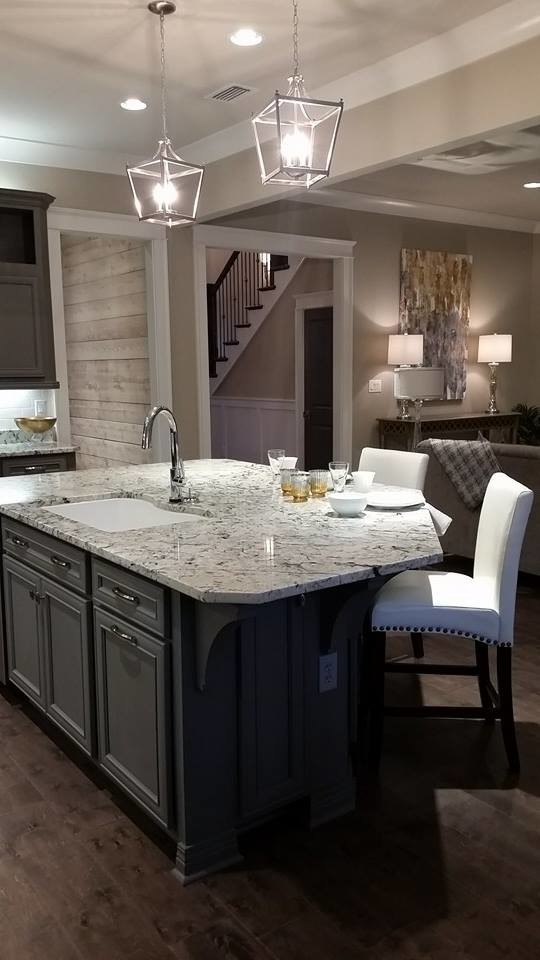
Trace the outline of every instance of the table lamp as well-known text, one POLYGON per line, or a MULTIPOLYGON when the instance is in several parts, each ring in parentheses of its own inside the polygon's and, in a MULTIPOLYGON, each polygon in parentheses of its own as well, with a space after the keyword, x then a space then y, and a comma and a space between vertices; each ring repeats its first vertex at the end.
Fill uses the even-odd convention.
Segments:
POLYGON ((415 405, 415 421, 413 443, 414 448, 421 441, 421 414, 424 400, 444 399, 445 382, 444 369, 432 367, 403 367, 397 369, 394 374, 394 395, 399 401, 406 400, 413 400, 415 405))
MULTIPOLYGON (((404 368, 415 367, 423 363, 423 334, 409 334, 399 334, 389 335, 388 342, 388 364, 399 370, 404 368)), ((397 416, 401 419, 408 419, 410 415, 409 412, 409 399, 400 399, 400 412, 397 416)))
POLYGON ((491 335, 483 335, 479 336, 478 348, 478 363, 488 363, 490 372, 489 379, 490 398, 487 413, 496 415, 499 411, 497 407, 496 396, 497 378, 496 373, 499 363, 511 362, 512 358, 512 335, 506 335, 495 334, 491 335))

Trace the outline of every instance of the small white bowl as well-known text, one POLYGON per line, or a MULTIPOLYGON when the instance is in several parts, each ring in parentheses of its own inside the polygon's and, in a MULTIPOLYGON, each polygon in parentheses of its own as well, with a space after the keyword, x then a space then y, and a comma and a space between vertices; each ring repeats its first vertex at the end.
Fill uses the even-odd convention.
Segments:
POLYGON ((367 504, 368 498, 366 494, 352 490, 339 493, 334 492, 327 494, 327 499, 334 511, 338 514, 345 517, 357 517, 363 512, 367 504))
POLYGON ((371 489, 375 476, 375 472, 369 471, 352 471, 352 488, 358 492, 365 493, 371 489))

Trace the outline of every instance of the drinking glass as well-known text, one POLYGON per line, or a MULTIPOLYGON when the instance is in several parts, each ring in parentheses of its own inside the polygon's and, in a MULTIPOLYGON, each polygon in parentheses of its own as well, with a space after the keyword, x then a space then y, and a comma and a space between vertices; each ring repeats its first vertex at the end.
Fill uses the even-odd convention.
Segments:
POLYGON ((310 480, 311 494, 314 497, 324 497, 328 489, 328 470, 311 470, 309 473, 310 480))
POLYGON ((310 491, 310 478, 309 473, 301 471, 296 471, 291 474, 291 491, 294 502, 303 502, 308 500, 310 491))
POLYGON ((274 476, 276 477, 279 475, 282 464, 283 459, 285 456, 285 449, 268 449, 268 458, 271 469, 274 476))
POLYGON ((336 462, 329 462, 329 469, 334 489, 337 492, 343 492, 349 471, 349 463, 345 462, 336 462))
POLYGON ((281 489, 284 496, 291 495, 291 480, 292 476, 296 471, 289 468, 282 468, 280 472, 280 477, 281 489))

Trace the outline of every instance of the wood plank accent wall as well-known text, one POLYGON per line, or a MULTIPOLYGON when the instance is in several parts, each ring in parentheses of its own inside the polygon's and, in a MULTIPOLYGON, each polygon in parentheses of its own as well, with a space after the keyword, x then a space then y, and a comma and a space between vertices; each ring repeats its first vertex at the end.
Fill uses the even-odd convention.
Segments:
POLYGON ((142 424, 150 403, 145 258, 144 244, 137 240, 96 236, 75 236, 63 235, 62 252, 69 402, 73 442, 78 445, 77 468, 146 463, 150 457, 140 446, 142 424))

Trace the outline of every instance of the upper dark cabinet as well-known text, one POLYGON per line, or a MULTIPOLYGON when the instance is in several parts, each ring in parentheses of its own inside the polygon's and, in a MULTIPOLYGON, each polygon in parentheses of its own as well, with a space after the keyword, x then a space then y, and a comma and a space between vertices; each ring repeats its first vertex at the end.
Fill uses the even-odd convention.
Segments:
POLYGON ((0 190, 0 388, 59 387, 56 378, 48 251, 47 210, 54 198, 47 194, 20 191, 0 190))

